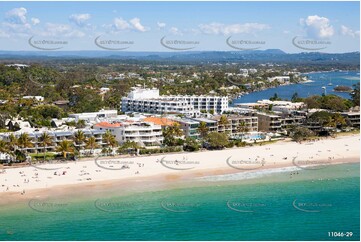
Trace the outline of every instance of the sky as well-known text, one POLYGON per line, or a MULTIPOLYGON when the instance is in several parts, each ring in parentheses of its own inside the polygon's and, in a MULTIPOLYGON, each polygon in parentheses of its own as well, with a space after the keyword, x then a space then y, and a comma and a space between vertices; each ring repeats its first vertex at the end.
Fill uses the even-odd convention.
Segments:
POLYGON ((352 2, 5 2, 1 1, 0 6, 0 50, 27 51, 52 50, 70 51, 85 50, 152 51, 183 51, 187 50, 198 51, 227 51, 257 49, 280 49, 289 53, 316 51, 335 53, 360 51, 360 2, 352 2))

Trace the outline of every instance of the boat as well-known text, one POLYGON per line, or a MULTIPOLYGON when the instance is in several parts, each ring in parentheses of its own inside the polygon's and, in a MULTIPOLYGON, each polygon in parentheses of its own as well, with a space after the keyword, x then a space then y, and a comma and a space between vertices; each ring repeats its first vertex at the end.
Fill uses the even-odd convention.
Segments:
POLYGON ((332 86, 333 85, 330 81, 330 83, 328 83, 328 86, 332 86))

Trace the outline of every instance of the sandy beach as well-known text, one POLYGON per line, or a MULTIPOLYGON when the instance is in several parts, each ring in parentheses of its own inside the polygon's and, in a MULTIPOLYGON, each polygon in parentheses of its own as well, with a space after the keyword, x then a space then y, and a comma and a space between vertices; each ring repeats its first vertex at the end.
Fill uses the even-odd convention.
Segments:
POLYGON ((297 143, 289 141, 282 141, 265 145, 255 145, 251 147, 236 148, 214 151, 203 151, 191 153, 165 154, 126 158, 116 158, 108 157, 90 158, 75 162, 40 165, 34 164, 28 167, 0 169, 0 204, 15 200, 21 200, 41 194, 45 194, 61 188, 71 188, 75 194, 81 186, 94 187, 100 187, 117 182, 128 185, 133 181, 149 183, 161 180, 167 183, 185 178, 234 173, 245 171, 258 171, 265 169, 294 166, 301 169, 312 169, 312 167, 349 162, 360 162, 360 140, 358 135, 341 136, 312 142, 297 143))

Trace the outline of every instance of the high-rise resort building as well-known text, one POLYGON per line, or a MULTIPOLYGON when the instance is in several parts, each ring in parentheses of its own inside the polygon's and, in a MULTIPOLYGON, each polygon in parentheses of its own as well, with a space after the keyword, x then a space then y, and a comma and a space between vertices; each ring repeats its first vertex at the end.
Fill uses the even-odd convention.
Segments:
POLYGON ((151 89, 133 88, 127 97, 122 97, 122 112, 136 112, 147 113, 166 114, 177 113, 189 116, 196 117, 200 115, 201 111, 211 111, 215 114, 222 114, 228 107, 228 97, 224 96, 180 96, 171 95, 169 96, 164 96, 159 94, 159 89, 151 89))

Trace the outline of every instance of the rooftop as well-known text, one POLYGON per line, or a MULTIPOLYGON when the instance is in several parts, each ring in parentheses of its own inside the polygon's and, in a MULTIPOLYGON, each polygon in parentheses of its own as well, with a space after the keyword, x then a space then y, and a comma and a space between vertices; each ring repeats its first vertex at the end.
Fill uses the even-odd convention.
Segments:
POLYGON ((176 123, 171 120, 164 117, 148 117, 144 119, 144 121, 149 122, 151 122, 157 125, 168 126, 170 126, 174 124, 174 123, 176 123))
POLYGON ((121 125, 121 123, 113 123, 105 122, 101 122, 94 125, 94 126, 98 127, 109 128, 113 128, 120 127, 121 125))

